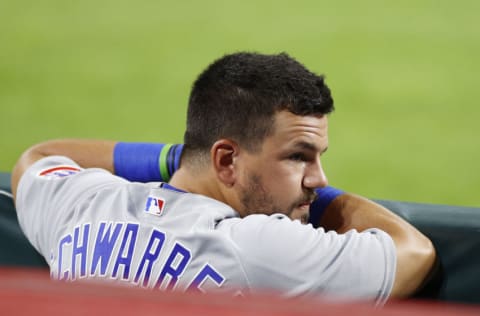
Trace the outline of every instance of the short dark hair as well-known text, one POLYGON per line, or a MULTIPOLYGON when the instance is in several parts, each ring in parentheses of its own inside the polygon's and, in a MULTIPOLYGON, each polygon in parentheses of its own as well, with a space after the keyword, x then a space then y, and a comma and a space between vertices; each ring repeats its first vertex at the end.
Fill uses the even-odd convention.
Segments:
POLYGON ((287 110, 297 115, 311 115, 328 114, 334 110, 333 101, 330 90, 324 82, 324 77, 313 73, 300 63, 285 53, 270 55, 246 52, 241 52, 223 56, 211 64, 202 72, 194 83, 190 94, 187 117, 187 124, 184 139, 185 146, 184 157, 199 159, 199 155, 205 158, 214 142, 222 138, 232 139, 248 150, 253 151, 257 149, 272 128, 274 115, 278 111, 287 110))

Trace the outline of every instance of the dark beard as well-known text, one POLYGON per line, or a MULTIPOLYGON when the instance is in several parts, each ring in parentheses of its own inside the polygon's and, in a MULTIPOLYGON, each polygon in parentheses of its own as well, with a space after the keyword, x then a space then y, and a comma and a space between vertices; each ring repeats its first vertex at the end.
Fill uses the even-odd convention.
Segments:
POLYGON ((277 212, 273 199, 266 191, 259 176, 255 174, 251 174, 248 179, 248 183, 246 187, 241 187, 240 198, 243 207, 246 214, 263 213, 268 214, 272 214, 277 212))
MULTIPOLYGON (((271 194, 265 190, 260 176, 252 173, 248 178, 248 185, 240 188, 240 198, 244 213, 242 214, 268 214, 281 213, 290 216, 295 208, 304 203, 315 199, 317 195, 314 190, 305 190, 301 197, 295 200, 289 207, 285 209, 277 205, 271 194)), ((308 214, 301 219, 304 223, 308 222, 308 214)))

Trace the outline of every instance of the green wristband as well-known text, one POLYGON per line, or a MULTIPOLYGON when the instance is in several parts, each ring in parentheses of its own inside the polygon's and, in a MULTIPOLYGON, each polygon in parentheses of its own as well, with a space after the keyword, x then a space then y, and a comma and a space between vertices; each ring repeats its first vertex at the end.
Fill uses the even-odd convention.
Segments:
POLYGON ((158 162, 161 176, 163 180, 163 181, 168 182, 170 178, 170 175, 168 171, 167 159, 167 155, 170 149, 173 145, 174 144, 165 144, 162 149, 159 156, 159 160, 158 162))

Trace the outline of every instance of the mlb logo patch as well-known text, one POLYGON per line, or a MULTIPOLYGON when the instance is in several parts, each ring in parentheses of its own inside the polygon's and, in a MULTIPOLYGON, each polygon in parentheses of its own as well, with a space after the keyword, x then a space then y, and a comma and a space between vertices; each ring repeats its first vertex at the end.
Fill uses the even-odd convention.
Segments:
POLYGON ((149 196, 147 199, 145 208, 145 212, 146 212, 153 215, 160 216, 162 215, 165 205, 165 200, 161 198, 152 196, 149 196))
POLYGON ((69 166, 65 165, 63 166, 59 166, 46 169, 43 170, 38 173, 38 176, 47 178, 48 179, 61 178, 73 175, 78 173, 83 170, 82 169, 76 166, 69 166))

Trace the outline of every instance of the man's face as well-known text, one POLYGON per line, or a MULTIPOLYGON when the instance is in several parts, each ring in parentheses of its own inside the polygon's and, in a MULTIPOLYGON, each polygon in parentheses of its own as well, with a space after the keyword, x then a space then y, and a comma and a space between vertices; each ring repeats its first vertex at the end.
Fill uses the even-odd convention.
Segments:
POLYGON ((328 148, 328 123, 326 115, 320 116, 299 116, 287 111, 282 111, 275 114, 273 130, 265 139, 260 150, 254 153, 247 153, 240 164, 238 183, 238 191, 241 207, 241 214, 265 213, 263 214, 283 213, 294 219, 299 219, 304 223, 308 221, 309 205, 315 197, 314 188, 327 186, 327 180, 320 162, 320 155, 328 148))

